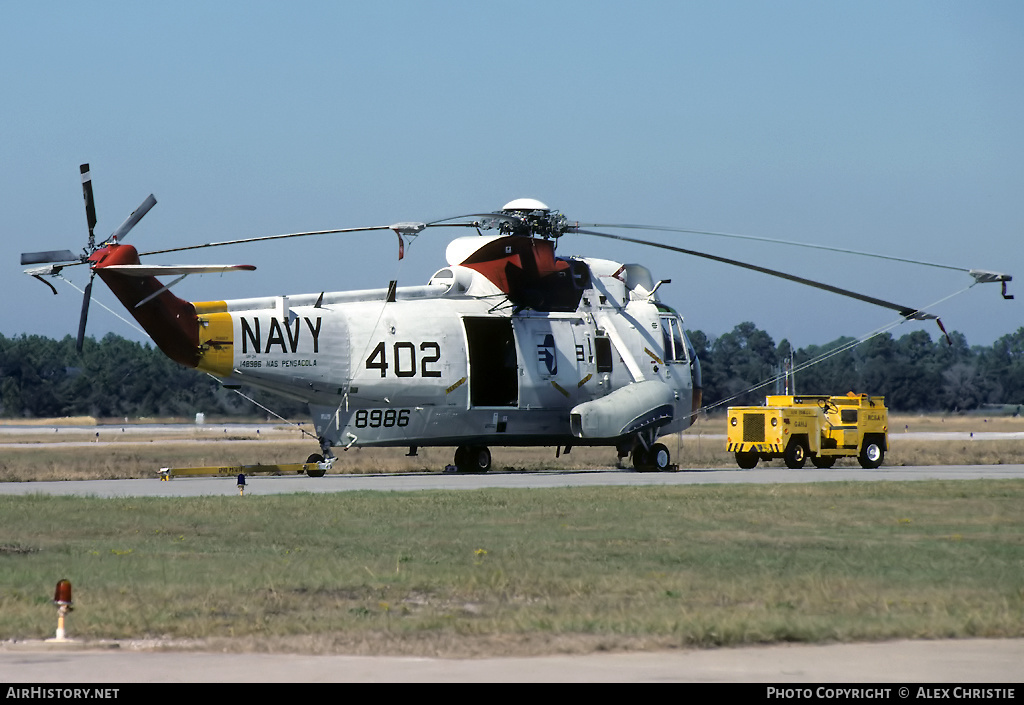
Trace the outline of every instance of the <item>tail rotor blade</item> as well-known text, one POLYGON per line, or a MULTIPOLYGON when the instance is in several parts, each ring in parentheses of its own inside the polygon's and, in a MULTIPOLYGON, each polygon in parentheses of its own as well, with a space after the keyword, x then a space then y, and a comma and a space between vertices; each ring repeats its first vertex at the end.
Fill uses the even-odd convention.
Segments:
POLYGON ((85 287, 79 326, 76 344, 76 351, 81 354, 83 347, 89 306, 91 299, 91 291, 93 283, 93 278, 91 275, 89 282, 85 287))
POLYGON ((68 250, 60 250, 58 251, 48 251, 25 253, 21 253, 21 264, 24 265, 61 262, 77 262, 80 258, 68 250))
POLYGON ((80 165, 83 193, 85 204, 89 236, 89 248, 91 252, 95 245, 94 238, 94 230, 97 220, 91 180, 91 176, 89 163, 80 165))
POLYGON ((111 240, 119 241, 127 235, 128 233, 157 202, 153 194, 150 194, 143 202, 114 232, 111 236, 111 240))

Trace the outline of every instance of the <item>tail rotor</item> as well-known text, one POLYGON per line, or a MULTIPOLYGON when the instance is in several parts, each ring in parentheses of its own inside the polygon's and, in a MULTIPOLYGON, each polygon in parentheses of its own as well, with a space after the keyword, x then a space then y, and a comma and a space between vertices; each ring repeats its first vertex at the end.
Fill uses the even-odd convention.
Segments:
MULTIPOLYGON (((88 232, 88 244, 81 255, 76 255, 69 250, 56 250, 25 253, 21 254, 21 265, 46 264, 27 272, 49 285, 46 281, 42 279, 42 275, 54 275, 60 272, 64 267, 88 263, 90 256, 100 248, 121 242, 135 226, 156 204, 155 198, 151 193, 141 204, 110 236, 106 241, 97 246, 95 239, 95 229, 97 218, 89 164, 81 164, 80 169, 88 232)), ((93 270, 85 288, 75 349, 81 354, 83 347, 93 282, 95 271, 93 270)))

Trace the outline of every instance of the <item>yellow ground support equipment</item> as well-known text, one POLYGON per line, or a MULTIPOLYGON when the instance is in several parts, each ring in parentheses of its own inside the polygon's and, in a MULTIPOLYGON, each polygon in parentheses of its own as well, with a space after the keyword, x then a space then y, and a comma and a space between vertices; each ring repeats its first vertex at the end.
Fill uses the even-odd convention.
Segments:
POLYGON ((216 466, 187 468, 162 468, 158 471, 158 475, 161 480, 167 480, 174 477, 189 476, 235 476, 239 474, 251 475, 256 474, 271 474, 275 475, 298 474, 306 473, 311 477, 322 477, 328 468, 326 464, 316 461, 304 463, 262 465, 216 466))
POLYGON ((808 457, 816 468, 831 468, 839 457, 856 457, 863 468, 876 468, 881 465, 888 447, 888 418, 883 396, 856 395, 852 393, 842 396, 802 395, 767 395, 765 406, 730 407, 728 411, 728 451, 734 453, 738 466, 744 469, 754 468, 760 460, 784 459, 787 468, 802 469, 808 457))

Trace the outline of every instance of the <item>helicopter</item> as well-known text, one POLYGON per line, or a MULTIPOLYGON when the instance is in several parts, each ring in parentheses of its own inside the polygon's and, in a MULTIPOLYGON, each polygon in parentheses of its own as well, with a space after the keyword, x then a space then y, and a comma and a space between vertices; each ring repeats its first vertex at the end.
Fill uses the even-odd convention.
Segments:
MULTIPOLYGON (((670 449, 658 438, 688 429, 703 406, 700 363, 678 312, 658 299, 658 290, 672 280, 656 280, 649 269, 639 264, 556 254, 557 240, 568 234, 593 235, 695 256, 760 272, 897 311, 907 320, 937 319, 925 311, 760 266, 666 244, 605 232, 613 228, 690 232, 700 231, 637 225, 580 224, 533 198, 514 199, 498 210, 433 221, 315 231, 246 238, 141 253, 123 240, 157 201, 151 194, 105 241, 95 242, 96 215, 89 164, 80 165, 89 239, 81 255, 66 249, 22 254, 21 265, 41 265, 24 270, 57 292, 43 277, 58 276, 66 266, 87 265, 91 273, 84 294, 76 347, 82 349, 94 277, 99 276, 163 352, 177 363, 213 375, 229 390, 246 385, 307 403, 321 451, 308 457, 307 474, 320 477, 333 466, 335 448, 408 447, 410 456, 423 446, 454 447, 454 468, 460 472, 487 472, 491 467, 491 446, 553 446, 566 454, 575 446, 613 446, 620 459, 629 456, 636 471, 664 471, 672 468, 670 449), (455 238, 446 248, 446 263, 423 285, 347 291, 198 302, 184 301, 169 289, 190 274, 254 270, 252 265, 143 265, 141 256, 304 236, 391 230, 398 238, 400 259, 406 244, 431 227, 471 227, 477 234, 455 238), (165 285, 158 276, 177 277, 165 285)), ((976 282, 1002 282, 1004 298, 1009 274, 967 269, 976 282)))

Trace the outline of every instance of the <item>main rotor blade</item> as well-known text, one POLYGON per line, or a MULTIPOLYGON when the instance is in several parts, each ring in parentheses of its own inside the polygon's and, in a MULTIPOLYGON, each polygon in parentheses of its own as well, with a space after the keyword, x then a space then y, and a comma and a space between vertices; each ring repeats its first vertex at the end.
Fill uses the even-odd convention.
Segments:
POLYGON ((362 232, 391 229, 390 225, 374 226, 302 232, 240 239, 158 250, 141 253, 139 256, 161 254, 207 248, 263 241, 283 239, 316 235, 362 232))
POLYGON ((119 241, 124 238, 127 234, 152 208, 157 202, 153 194, 150 194, 136 210, 115 230, 110 239, 115 241, 119 241))
POLYGON ((89 281, 84 290, 83 300, 79 326, 76 343, 76 351, 81 354, 83 347, 89 306, 91 299, 91 291, 93 283, 93 275, 91 275, 89 281))
POLYGON ((67 262, 77 262, 80 258, 69 250, 60 250, 58 251, 48 251, 25 253, 21 253, 21 265, 26 265, 46 263, 67 262))
POLYGON ((748 269, 816 288, 896 311, 907 320, 921 320, 936 319, 937 317, 914 308, 894 303, 802 277, 740 261, 665 244, 583 229, 573 229, 578 233, 644 245, 694 256, 748 269))
POLYGON ((113 272, 134 277, 199 274, 214 273, 222 273, 236 271, 256 271, 256 266, 243 264, 231 265, 139 265, 120 264, 122 265, 109 265, 101 268, 106 272, 113 272))
MULTIPOLYGON (((394 230, 396 226, 408 225, 404 223, 397 224, 297 232, 277 235, 253 237, 188 246, 143 252, 139 256, 160 254, 231 245, 318 235, 337 234, 386 230, 394 230)), ((448 223, 447 220, 454 220, 460 218, 479 216, 495 219, 515 220, 516 219, 499 213, 464 214, 443 220, 415 224, 425 227, 474 227, 479 226, 479 222, 448 223)))
POLYGON ((470 213, 437 220, 425 223, 426 227, 480 227, 484 222, 489 221, 501 220, 521 222, 522 218, 504 213, 494 212, 487 212, 485 213, 470 213), (474 220, 469 222, 453 223, 448 221, 457 220, 467 218, 483 219, 483 221, 479 220, 474 220))
POLYGON ((875 258, 965 272, 970 272, 968 268, 954 266, 855 250, 809 243, 762 237, 720 232, 651 225, 627 224, 582 223, 577 224, 584 227, 630 229, 704 235, 793 246, 875 258))
POLYGON ((89 163, 80 165, 82 182, 89 236, 89 249, 90 251, 95 247, 94 236, 94 229, 97 221, 91 179, 89 163))

